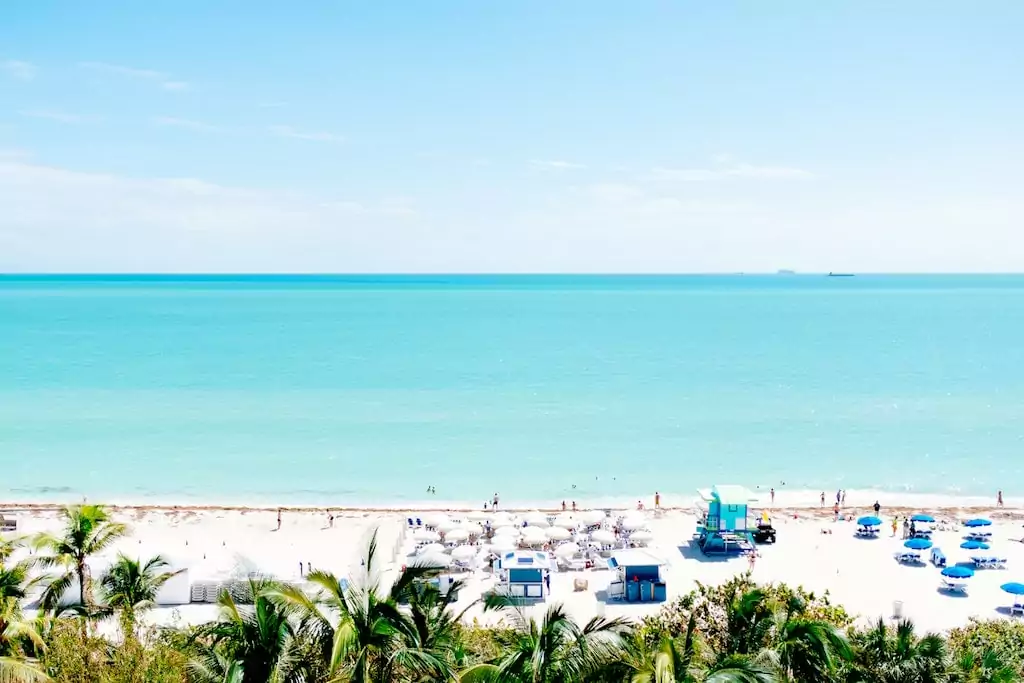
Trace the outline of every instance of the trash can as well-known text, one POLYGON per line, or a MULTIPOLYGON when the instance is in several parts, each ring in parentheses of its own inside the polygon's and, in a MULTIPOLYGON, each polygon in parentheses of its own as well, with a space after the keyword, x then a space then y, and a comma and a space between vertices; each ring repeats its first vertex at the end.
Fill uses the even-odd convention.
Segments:
POLYGON ((893 602, 892 610, 894 619, 901 619, 903 615, 903 602, 898 600, 893 602))

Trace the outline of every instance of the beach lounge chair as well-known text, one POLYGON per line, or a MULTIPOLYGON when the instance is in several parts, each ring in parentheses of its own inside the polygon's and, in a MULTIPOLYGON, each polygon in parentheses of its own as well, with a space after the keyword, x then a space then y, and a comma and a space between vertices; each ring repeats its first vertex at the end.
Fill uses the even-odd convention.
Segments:
POLYGON ((416 526, 419 527, 424 526, 422 521, 420 518, 416 518, 416 526))
POLYGON ((933 547, 931 553, 931 562, 936 567, 946 567, 947 563, 946 557, 941 549, 937 547, 933 547))
POLYGON ((979 569, 1006 569, 1006 559, 992 556, 972 556, 971 559, 979 569))
POLYGON ((409 517, 411 518, 407 518, 407 524, 409 528, 411 528, 415 527, 415 524, 413 518, 409 517))
POLYGON ((920 563, 920 555, 918 552, 906 551, 901 551, 894 554, 894 558, 901 564, 915 564, 920 563))
POLYGON ((1009 609, 1010 615, 1012 616, 1019 612, 1024 617, 1024 598, 1017 598, 1013 604, 1009 609))
POLYGON ((942 582, 942 589, 950 592, 967 594, 967 584, 966 582, 947 579, 943 577, 942 582))

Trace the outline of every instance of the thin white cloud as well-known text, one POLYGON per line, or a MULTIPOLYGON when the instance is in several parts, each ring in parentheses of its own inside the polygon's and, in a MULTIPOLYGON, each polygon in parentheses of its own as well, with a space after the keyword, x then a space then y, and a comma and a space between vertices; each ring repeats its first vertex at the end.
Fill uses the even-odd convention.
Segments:
POLYGON ((563 160, 531 160, 531 165, 537 167, 559 170, 583 169, 587 168, 585 165, 563 160))
POLYGON ((37 67, 31 63, 19 60, 8 60, 0 63, 0 69, 13 79, 24 81, 30 81, 34 79, 38 72, 37 67))
POLYGON ((77 63, 79 67, 87 70, 105 73, 133 79, 155 82, 163 89, 170 92, 181 92, 190 88, 190 84, 184 81, 172 79, 169 74, 160 71, 101 62, 86 61, 77 63))
POLYGON ((323 132, 301 131, 287 125, 275 125, 269 127, 269 131, 273 134, 281 137, 311 141, 334 143, 340 143, 345 141, 344 137, 333 133, 323 132))
POLYGON ((705 182, 732 179, 759 179, 782 180, 805 179, 812 178, 813 174, 806 170, 794 167, 778 166, 758 166, 747 163, 735 163, 709 168, 669 168, 659 167, 652 170, 649 175, 649 179, 656 181, 689 182, 705 182))
POLYGON ((81 116, 56 110, 44 109, 34 109, 32 110, 20 110, 19 114, 26 117, 49 120, 67 124, 83 123, 86 120, 81 116))
POLYGON ((152 123, 158 126, 179 128, 199 132, 216 132, 222 130, 220 127, 200 121, 193 120, 174 117, 161 116, 152 118, 152 123))

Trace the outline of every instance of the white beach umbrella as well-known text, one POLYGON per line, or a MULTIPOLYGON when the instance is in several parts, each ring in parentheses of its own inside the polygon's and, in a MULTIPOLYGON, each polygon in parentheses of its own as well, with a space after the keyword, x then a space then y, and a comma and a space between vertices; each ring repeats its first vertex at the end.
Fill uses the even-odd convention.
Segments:
POLYGON ((500 512, 493 513, 490 518, 492 526, 500 526, 504 524, 513 524, 513 518, 510 513, 503 511, 498 511, 500 512))
POLYGON ((580 552, 580 548, 575 542, 569 542, 558 546, 554 551, 556 556, 561 557, 570 557, 580 552))
POLYGON ((516 538, 521 534, 521 528, 514 526, 503 526, 494 530, 493 537, 504 536, 516 538))
POLYGON ((477 548, 473 546, 464 545, 453 548, 451 555, 453 559, 464 560, 470 559, 476 556, 478 552, 477 548))
POLYGON ((432 553, 418 556, 412 566, 446 568, 451 565, 452 558, 448 555, 436 553, 432 553))
POLYGON ((641 529, 630 534, 630 540, 642 543, 650 542, 655 537, 651 531, 645 529, 641 529))
POLYGON ((553 523, 554 525, 570 529, 574 529, 581 525, 582 520, 573 513, 563 512, 555 516, 553 523))
POLYGON ((445 549, 443 545, 436 543, 431 543, 420 548, 417 556, 425 556, 433 554, 445 554, 445 549))
POLYGON ((569 531, 561 527, 552 527, 545 530, 546 535, 548 539, 559 541, 568 539, 571 535, 569 531))
POLYGON ((631 516, 623 519, 620 525, 624 530, 633 531, 647 527, 647 521, 645 518, 638 516, 631 516))
POLYGON ((469 539, 469 532, 462 528, 456 528, 446 533, 445 538, 446 541, 460 542, 469 539))
POLYGON ((495 538, 490 545, 490 550, 496 554, 512 551, 517 548, 517 543, 515 539, 503 536, 495 538))
POLYGON ((450 521, 449 516, 443 513, 436 512, 424 515, 423 520, 425 524, 434 527, 439 527, 440 525, 450 521))
POLYGON ((460 528, 461 524, 450 519, 447 519, 442 522, 436 525, 437 530, 443 533, 447 533, 455 529, 460 528))
POLYGON ((547 515, 539 511, 534 511, 526 514, 523 518, 530 526, 546 527, 550 525, 548 519, 547 515))
POLYGON ((598 543, 612 543, 616 540, 613 532, 605 529, 600 529, 590 533, 591 540, 598 543))
POLYGON ((523 529, 522 537, 525 542, 531 545, 540 544, 547 541, 547 536, 544 529, 536 526, 528 526, 523 529))
POLYGON ((482 533, 482 529, 479 523, 471 521, 464 521, 458 528, 465 530, 471 535, 478 535, 482 533))
POLYGON ((490 518, 490 513, 483 511, 476 510, 478 511, 471 511, 465 514, 465 518, 468 520, 477 521, 484 521, 490 518))
POLYGON ((578 513, 579 517, 587 524, 597 524, 603 522, 606 518, 606 514, 600 510, 588 510, 578 513))
POLYGON ((413 537, 416 541, 427 542, 437 542, 440 538, 439 534, 435 531, 424 529, 418 529, 413 532, 413 537))

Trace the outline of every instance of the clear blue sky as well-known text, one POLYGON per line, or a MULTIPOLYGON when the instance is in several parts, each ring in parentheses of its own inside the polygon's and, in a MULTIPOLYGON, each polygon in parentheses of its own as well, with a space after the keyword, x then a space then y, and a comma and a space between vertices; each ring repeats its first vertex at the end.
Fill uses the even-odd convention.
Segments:
POLYGON ((932 0, 892 2, 426 2, 38 2, 3 2, 0 26, 0 271, 533 271, 666 272, 806 270, 907 271, 1012 271, 1024 266, 1024 1, 973 3, 932 0))

